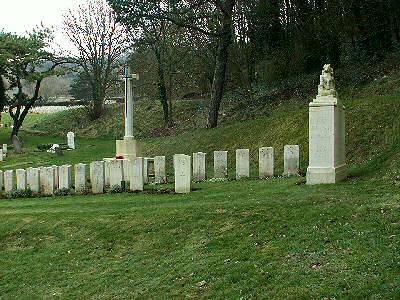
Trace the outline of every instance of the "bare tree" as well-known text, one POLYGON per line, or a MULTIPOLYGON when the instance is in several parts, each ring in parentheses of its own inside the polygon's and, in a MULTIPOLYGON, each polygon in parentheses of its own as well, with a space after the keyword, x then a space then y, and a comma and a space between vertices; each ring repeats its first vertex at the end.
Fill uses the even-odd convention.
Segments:
POLYGON ((192 31, 204 35, 210 39, 216 40, 217 48, 215 59, 215 63, 211 94, 207 127, 213 128, 217 126, 218 122, 218 114, 225 86, 225 81, 229 52, 229 46, 232 44, 234 35, 234 23, 235 7, 238 0, 193 0, 191 1, 181 0, 108 0, 118 14, 119 20, 128 26, 134 27, 144 19, 149 20, 160 20, 169 22, 175 25, 192 31))
POLYGON ((74 63, 81 67, 89 82, 91 89, 90 116, 94 119, 99 118, 103 111, 105 98, 108 90, 112 87, 115 82, 115 71, 128 46, 128 37, 123 26, 117 23, 115 13, 104 0, 87 0, 85 4, 81 5, 76 10, 70 10, 63 18, 63 25, 64 31, 76 49, 68 55, 74 63))

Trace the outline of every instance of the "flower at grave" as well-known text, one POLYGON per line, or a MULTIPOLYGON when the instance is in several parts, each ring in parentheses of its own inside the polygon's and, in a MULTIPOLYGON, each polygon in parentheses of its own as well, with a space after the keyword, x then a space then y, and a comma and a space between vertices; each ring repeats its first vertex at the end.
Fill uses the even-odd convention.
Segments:
POLYGON ((116 159, 124 159, 124 157, 122 156, 116 156, 116 159))

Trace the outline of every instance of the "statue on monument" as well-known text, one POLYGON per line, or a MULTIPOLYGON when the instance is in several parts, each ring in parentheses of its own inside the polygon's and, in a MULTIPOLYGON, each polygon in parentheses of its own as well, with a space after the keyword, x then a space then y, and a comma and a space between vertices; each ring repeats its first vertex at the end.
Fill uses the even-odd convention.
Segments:
POLYGON ((334 72, 330 64, 326 64, 323 69, 322 74, 320 77, 320 84, 318 88, 318 97, 331 96, 338 98, 337 97, 336 87, 336 83, 334 77, 334 72))

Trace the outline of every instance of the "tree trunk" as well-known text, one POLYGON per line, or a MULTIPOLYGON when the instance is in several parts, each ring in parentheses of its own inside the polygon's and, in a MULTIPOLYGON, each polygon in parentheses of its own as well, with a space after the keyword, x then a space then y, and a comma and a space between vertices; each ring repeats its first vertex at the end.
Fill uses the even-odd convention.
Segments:
POLYGON ((104 100, 105 96, 105 92, 103 92, 103 88, 99 85, 95 83, 94 83, 92 87, 92 103, 90 115, 93 120, 99 119, 102 116, 103 112, 104 100))
POLYGON ((6 98, 6 92, 4 83, 3 78, 0 74, 0 124, 2 120, 2 114, 5 106, 6 98))
POLYGON ((229 47, 232 42, 232 17, 235 0, 227 0, 225 3, 226 8, 223 13, 222 22, 222 27, 218 41, 218 47, 213 80, 211 92, 211 98, 208 115, 207 128, 213 128, 217 127, 218 123, 218 118, 219 110, 224 90, 227 65, 228 58, 229 52, 229 47))
POLYGON ((158 74, 158 86, 160 101, 162 105, 163 110, 164 126, 169 128, 170 124, 169 112, 168 101, 167 90, 165 80, 165 74, 164 65, 162 59, 161 54, 157 46, 153 46, 153 50, 155 54, 157 60, 158 74))
POLYGON ((18 120, 14 120, 12 132, 10 136, 10 140, 11 140, 13 136, 18 136, 18 135, 22 122, 21 122, 18 120))

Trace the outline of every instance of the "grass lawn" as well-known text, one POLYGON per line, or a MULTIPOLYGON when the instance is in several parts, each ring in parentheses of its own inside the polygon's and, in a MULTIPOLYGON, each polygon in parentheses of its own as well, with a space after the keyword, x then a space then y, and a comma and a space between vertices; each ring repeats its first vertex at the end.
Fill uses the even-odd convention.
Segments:
POLYGON ((325 297, 341 299, 394 299, 400 296, 400 192, 398 188, 356 179, 334 186, 309 187, 301 183, 303 178, 264 180, 195 184, 196 191, 187 196, 152 194, 127 194, 18 200, 1 200, 0 205, 0 299, 25 298, 60 298, 64 299, 101 298, 173 298, 177 297, 246 299, 251 298, 288 298, 321 299, 325 297))

